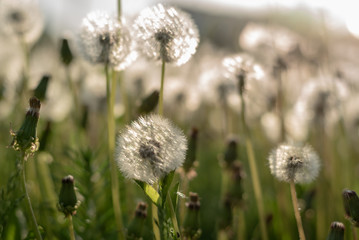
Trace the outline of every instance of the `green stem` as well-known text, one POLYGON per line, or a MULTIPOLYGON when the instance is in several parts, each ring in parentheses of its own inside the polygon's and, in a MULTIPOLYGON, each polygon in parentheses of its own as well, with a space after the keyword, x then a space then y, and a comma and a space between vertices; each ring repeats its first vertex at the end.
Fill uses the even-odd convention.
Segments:
POLYGON ((263 202, 262 192, 260 183, 259 178, 255 156, 251 139, 250 133, 246 123, 245 114, 245 102, 242 94, 240 94, 241 102, 242 106, 241 113, 243 131, 244 131, 246 138, 246 147, 249 163, 249 164, 254 190, 256 200, 259 216, 260 226, 262 238, 264 240, 268 240, 267 230, 266 226, 264 209, 263 202))
POLYGON ((178 238, 181 239, 180 231, 178 223, 176 216, 175 210, 170 196, 168 191, 167 194, 167 198, 166 202, 170 210, 171 218, 174 228, 175 232, 176 230, 176 235, 180 237, 178 238))
POLYGON ((355 231, 357 231, 355 226, 352 224, 351 227, 353 236, 353 240, 357 240, 357 232, 355 231))
POLYGON ((286 141, 285 140, 285 126, 283 110, 283 100, 284 102, 283 95, 283 85, 282 74, 283 74, 282 70, 280 70, 278 82, 277 99, 277 111, 280 121, 280 142, 286 141))
POLYGON ((118 72, 119 76, 118 77, 120 88, 120 92, 122 100, 124 107, 124 115, 125 123, 129 123, 130 121, 130 115, 131 117, 130 110, 127 95, 125 83, 124 84, 122 72, 118 72))
MULTIPOLYGON (((159 227, 159 220, 158 209, 156 205, 152 202, 151 208, 152 212, 152 222, 153 232, 156 240, 161 240, 161 235, 159 227)), ((158 190, 158 185, 156 182, 153 187, 157 192, 158 190)))
POLYGON ((158 113, 159 115, 163 115, 163 98, 164 84, 165 68, 165 60, 162 60, 161 78, 161 83, 159 99, 159 104, 158 113))
POLYGON ((122 13, 122 9, 121 0, 117 0, 117 9, 118 19, 121 19, 122 13))
POLYGON ((30 56, 28 44, 25 41, 23 37, 20 37, 20 42, 23 50, 24 62, 23 76, 22 89, 21 95, 25 97, 24 95, 27 91, 29 78, 30 60, 30 56))
MULTIPOLYGON (((180 222, 182 223, 184 222, 186 209, 185 202, 185 198, 179 198, 180 204, 180 215, 179 213, 180 218, 180 222)), ((182 191, 185 195, 186 194, 188 193, 189 185, 189 180, 185 172, 181 180, 182 187, 182 191)))
POLYGON ((304 232, 303 226, 301 218, 299 211, 298 202, 295 187, 295 185, 293 181, 291 181, 290 184, 291 194, 294 211, 297 224, 299 234, 300 238, 300 240, 305 240, 306 238, 304 232))
POLYGON ((70 213, 67 217, 69 222, 68 224, 69 228, 70 238, 71 240, 75 240, 75 234, 73 226, 72 216, 70 213))
POLYGON ((28 213, 30 216, 34 230, 35 235, 38 240, 42 240, 42 239, 38 226, 34 212, 32 207, 31 202, 27 189, 26 185, 25 168, 25 154, 22 150, 21 153, 21 162, 22 180, 22 185, 25 192, 26 203, 27 207, 28 213))
POLYGON ((111 85, 108 66, 106 63, 105 67, 106 81, 107 105, 108 108, 107 113, 108 135, 108 155, 110 163, 111 183, 112 198, 115 217, 116 224, 119 235, 119 239, 124 239, 123 225, 122 220, 120 204, 119 188, 119 184, 116 165, 113 157, 115 145, 115 122, 113 110, 114 108, 114 99, 115 95, 116 79, 112 77, 112 87, 111 85))
POLYGON ((80 110, 80 108, 77 91, 76 86, 71 77, 70 67, 68 66, 65 67, 66 76, 69 88, 70 88, 72 95, 74 103, 75 108, 74 110, 76 115, 75 116, 76 121, 77 121, 79 117, 78 114, 80 110))

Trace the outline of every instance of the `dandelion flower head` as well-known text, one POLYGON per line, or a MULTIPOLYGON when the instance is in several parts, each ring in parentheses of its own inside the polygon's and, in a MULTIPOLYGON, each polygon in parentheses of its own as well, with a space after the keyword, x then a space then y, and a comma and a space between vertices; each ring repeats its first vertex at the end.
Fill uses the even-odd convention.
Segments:
POLYGON ((109 64, 117 70, 123 70, 136 59, 137 54, 134 50, 134 44, 130 33, 125 24, 124 19, 120 22, 114 17, 110 17, 106 12, 100 11, 95 11, 90 13, 83 19, 81 29, 81 48, 86 59, 93 63, 98 63, 109 64))
POLYGON ((2 26, 2 31, 9 36, 13 36, 20 37, 24 42, 29 43, 34 43, 40 36, 42 32, 44 24, 43 17, 41 13, 38 5, 35 0, 4 0, 0 2, 0 22, 2 26))
POLYGON ((171 171, 174 170, 182 165, 184 161, 187 148, 187 139, 181 130, 172 124, 169 120, 157 115, 149 115, 140 118, 129 126, 117 137, 116 160, 121 171, 125 177, 142 181, 152 185, 171 171))
POLYGON ((341 114, 339 110, 348 97, 350 92, 347 86, 343 82, 329 78, 322 78, 310 80, 303 85, 302 90, 294 106, 293 110, 288 117, 287 121, 288 129, 291 134, 297 135, 295 132, 307 133, 309 132, 311 125, 324 127, 325 131, 330 134, 341 117, 341 114))
POLYGON ((243 54, 238 54, 224 58, 222 63, 225 70, 224 74, 226 78, 231 80, 235 82, 238 86, 239 91, 243 91, 242 92, 251 87, 251 85, 247 83, 254 80, 259 81, 263 79, 265 75, 263 69, 257 64, 254 61, 251 57, 243 54))
POLYGON ((311 146, 307 145, 303 146, 299 146, 288 144, 282 144, 272 151, 269 156, 269 165, 271 173, 278 179, 281 181, 300 183, 308 183, 314 180, 317 176, 319 172, 320 168, 320 161, 318 156, 311 146))
POLYGON ((278 50, 283 53, 287 53, 294 49, 299 43, 299 37, 293 32, 286 28, 274 25, 263 25, 252 22, 249 22, 244 28, 240 35, 239 39, 239 43, 242 48, 251 51, 260 49, 262 52, 264 48, 278 50))
POLYGON ((162 62, 162 60, 168 63, 173 63, 178 66, 187 62, 196 51, 197 46, 199 42, 199 36, 197 27, 189 15, 180 10, 173 7, 166 7, 161 4, 157 4, 156 6, 144 9, 136 19, 134 27, 136 36, 138 40, 138 49, 144 56, 157 62, 162 62))

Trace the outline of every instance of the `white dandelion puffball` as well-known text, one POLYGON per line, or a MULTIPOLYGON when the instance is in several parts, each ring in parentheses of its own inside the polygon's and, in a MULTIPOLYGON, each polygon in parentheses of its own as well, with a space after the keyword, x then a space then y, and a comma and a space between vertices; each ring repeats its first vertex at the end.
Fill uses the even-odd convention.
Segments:
POLYGON ((44 25, 44 21, 39 7, 36 0, 4 0, 0 2, 0 22, 2 27, 0 31, 3 31, 6 35, 20 37, 22 41, 31 44, 37 41, 42 33, 44 25))
POLYGON ((269 158, 269 165, 271 173, 279 180, 289 182, 293 181, 295 183, 308 183, 312 181, 316 178, 319 173, 320 167, 320 161, 318 156, 311 146, 307 145, 303 146, 299 146, 288 144, 282 144, 277 148, 271 151, 269 158))
POLYGON ((169 120, 157 115, 149 115, 140 118, 125 129, 117 138, 116 159, 121 172, 123 173, 125 177, 142 181, 152 185, 171 171, 174 170, 182 165, 184 161, 187 148, 187 139, 181 130, 172 124, 169 120))
POLYGON ((123 70, 136 59, 137 54, 134 50, 134 44, 130 33, 125 24, 124 19, 120 22, 117 18, 109 16, 106 12, 100 11, 95 11, 90 13, 83 19, 81 29, 81 41, 80 46, 85 58, 92 63, 97 63, 108 64, 118 70, 123 70))
POLYGON ((261 66, 255 63, 253 59, 249 56, 245 54, 237 54, 224 58, 222 62, 224 69, 224 76, 235 84, 236 84, 239 91, 248 91, 252 86, 253 81, 263 81, 265 74, 261 66))
POLYGON ((178 66, 187 62, 196 51, 197 46, 199 42, 199 36, 197 27, 189 15, 180 10, 173 7, 166 7, 161 4, 159 4, 153 7, 144 9, 137 18, 134 25, 136 40, 137 38, 137 48, 144 56, 157 62, 162 62, 173 63, 178 66))

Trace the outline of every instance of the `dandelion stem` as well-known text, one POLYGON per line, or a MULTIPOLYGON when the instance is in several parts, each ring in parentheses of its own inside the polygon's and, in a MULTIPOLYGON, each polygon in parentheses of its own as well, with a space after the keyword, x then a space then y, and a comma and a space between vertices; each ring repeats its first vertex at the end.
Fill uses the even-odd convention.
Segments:
POLYGON ((300 240, 304 240, 306 239, 305 236, 304 231, 300 214, 299 210, 297 197, 295 187, 295 185, 293 181, 291 181, 290 184, 291 194, 294 211, 297 224, 299 235, 300 236, 300 240))
POLYGON ((121 0, 117 0, 117 12, 118 18, 120 21, 122 14, 122 9, 121 0))
POLYGON ((21 91, 20 93, 22 97, 27 97, 24 95, 27 91, 29 78, 30 66, 30 56, 29 47, 28 45, 23 37, 20 37, 20 43, 23 50, 24 61, 23 78, 21 91))
MULTIPOLYGON (((151 206, 152 214, 152 220, 153 232, 156 240, 161 240, 161 236, 159 226, 159 220, 158 209, 156 205, 152 202, 151 206)), ((155 191, 158 191, 158 183, 154 184, 153 188, 157 190, 155 191)))
POLYGON ((70 213, 67 217, 68 219, 69 224, 68 222, 69 229, 70 237, 71 240, 75 240, 75 235, 73 225, 72 216, 70 213))
POLYGON ((267 240, 268 240, 267 230, 265 220, 265 216, 263 202, 262 191, 260 185, 257 167, 256 164, 254 152, 251 140, 248 137, 246 140, 246 147, 248 155, 249 162, 251 175, 253 183, 256 200, 259 214, 260 226, 261 229, 262 239, 267 240))
POLYGON ((108 135, 108 155, 110 163, 111 183, 112 198, 114 210, 116 224, 119 235, 119 239, 124 239, 123 225, 122 220, 120 204, 119 187, 119 183, 116 169, 116 165, 113 157, 115 145, 115 122, 113 110, 114 108, 114 101, 116 90, 116 79, 112 77, 112 83, 111 85, 108 66, 106 63, 105 67, 106 81, 107 105, 108 108, 107 113, 108 135))
POLYGON ((165 60, 162 60, 161 78, 161 83, 159 99, 159 106, 158 111, 159 115, 163 115, 163 94, 164 84, 165 68, 165 60))
POLYGON ((170 196, 169 192, 167 192, 167 199, 166 201, 170 210, 171 218, 174 228, 175 232, 176 230, 176 235, 180 237, 178 238, 181 239, 180 234, 180 232, 178 222, 176 216, 175 210, 170 196))
POLYGON ((125 123, 129 123, 130 121, 130 115, 127 94, 125 84, 124 84, 122 72, 115 72, 118 73, 118 77, 120 88, 121 99, 124 106, 124 115, 125 123))
POLYGON ((25 162, 26 156, 24 152, 22 150, 20 154, 21 158, 20 160, 21 162, 21 166, 20 166, 22 173, 22 184, 25 194, 26 202, 28 213, 30 216, 34 230, 35 235, 38 240, 42 240, 42 239, 38 226, 34 212, 32 207, 31 202, 27 189, 26 185, 25 168, 25 162))
POLYGON ((260 183, 258 173, 253 147, 249 130, 246 124, 245 115, 245 102, 242 94, 240 94, 242 108, 241 110, 241 114, 243 130, 245 134, 246 138, 246 147, 249 163, 249 164, 254 190, 259 216, 260 226, 262 238, 264 240, 268 240, 267 230, 265 220, 265 216, 263 202, 262 192, 260 183))
POLYGON ((68 85, 70 88, 75 107, 75 118, 76 122, 79 122, 79 116, 78 114, 80 110, 80 106, 79 102, 78 97, 76 86, 71 77, 70 67, 68 66, 65 67, 66 76, 68 83, 68 85))
POLYGON ((353 240, 357 240, 357 235, 356 228, 352 223, 351 225, 353 237, 353 240))

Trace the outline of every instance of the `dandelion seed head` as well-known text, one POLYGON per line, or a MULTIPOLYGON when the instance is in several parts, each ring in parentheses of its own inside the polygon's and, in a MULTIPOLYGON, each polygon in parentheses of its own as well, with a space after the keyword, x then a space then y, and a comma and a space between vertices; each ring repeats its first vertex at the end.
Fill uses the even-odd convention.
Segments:
POLYGON ((40 36, 42 32, 44 25, 43 17, 40 11, 37 1, 33 0, 3 0, 0 4, 0 21, 2 24, 2 29, 5 34, 22 38, 22 41, 29 43, 34 43, 40 36))
POLYGON ((224 58, 222 63, 225 69, 224 74, 225 77, 235 82, 239 90, 243 92, 247 90, 252 85, 247 83, 254 80, 259 81, 263 79, 265 75, 263 69, 257 64, 254 61, 251 57, 244 54, 239 54, 231 56, 224 58))
POLYGON ((326 78, 314 79, 307 82, 303 85, 301 93, 295 105, 287 124, 290 132, 294 132, 292 128, 295 126, 302 132, 308 132, 310 126, 314 124, 316 126, 323 126, 327 133, 331 133, 336 123, 340 120, 341 114, 339 110, 341 106, 347 99, 349 95, 349 88, 342 82, 328 77, 326 78))
POLYGON ((144 56, 157 62, 161 62, 163 60, 168 63, 173 63, 178 66, 187 62, 196 51, 197 46, 199 42, 199 36, 197 27, 189 15, 182 11, 173 7, 166 7, 161 4, 159 4, 153 7, 149 8, 142 11, 135 21, 135 33, 138 40, 137 48, 144 56))
POLYGON ((262 50, 266 48, 272 50, 278 50, 283 53, 287 53, 294 49, 298 45, 299 37, 293 32, 283 27, 272 25, 267 26, 258 24, 257 23, 249 22, 244 28, 240 35, 239 39, 239 43, 242 48, 251 51, 260 49, 262 50))
POLYGON ((110 17, 106 12, 100 11, 95 11, 90 13, 83 19, 81 29, 81 49, 86 59, 92 63, 96 63, 109 64, 117 70, 123 70, 135 60, 138 54, 134 50, 134 44, 130 32, 126 26, 125 20, 118 21, 116 17, 110 17))
POLYGON ((289 182, 293 181, 296 183, 308 183, 314 180, 317 176, 319 172, 320 168, 320 161, 318 156, 311 146, 307 145, 303 146, 299 146, 287 144, 282 144, 277 148, 272 151, 269 156, 269 165, 271 173, 279 180, 289 182))
POLYGON ((187 148, 187 139, 181 130, 172 124, 169 120, 157 115, 148 115, 140 118, 125 129, 117 138, 116 160, 121 172, 123 173, 125 177, 146 182, 152 185, 172 170, 174 170, 182 165, 184 161, 187 148))

